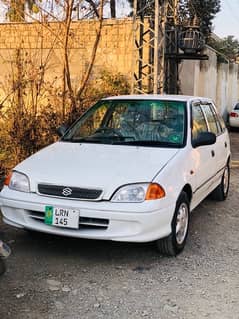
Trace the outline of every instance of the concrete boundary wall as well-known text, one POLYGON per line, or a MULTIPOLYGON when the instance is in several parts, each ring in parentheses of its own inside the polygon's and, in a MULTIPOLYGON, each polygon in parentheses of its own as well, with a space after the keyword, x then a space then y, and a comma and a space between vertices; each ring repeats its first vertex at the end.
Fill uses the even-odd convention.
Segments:
MULTIPOLYGON (((21 50, 24 56, 27 54, 33 61, 35 67, 40 66, 46 62, 46 76, 49 78, 59 78, 59 85, 63 73, 64 49, 64 28, 63 24, 57 23, 51 23, 43 25, 36 23, 10 23, 6 24, 0 24, 0 82, 12 72, 12 62, 16 57, 16 50, 21 50)), ((93 72, 93 76, 105 70, 114 73, 120 73, 126 75, 129 80, 131 78, 133 37, 132 34, 133 27, 131 17, 124 19, 107 19, 103 21, 102 35, 100 41, 97 52, 93 72)), ((69 46, 70 65, 73 85, 78 86, 87 68, 92 56, 92 52, 96 37, 96 32, 99 26, 98 22, 94 20, 83 20, 78 22, 72 22, 70 31, 69 46)))
POLYGON ((223 63, 218 61, 216 52, 212 49, 208 47, 205 52, 209 57, 209 61, 200 61, 196 60, 192 61, 183 61, 180 68, 180 76, 181 92, 182 94, 195 95, 212 98, 215 102, 219 111, 223 116, 226 119, 233 106, 239 98, 239 81, 238 77, 239 71, 238 64, 226 62, 223 63))
MULTIPOLYGON (((7 94, 4 91, 5 84, 10 76, 14 77, 14 63, 16 64, 17 49, 21 51, 25 62, 32 61, 27 68, 40 68, 42 63, 46 62, 46 77, 49 81, 54 79, 54 84, 60 86, 62 83, 63 65, 63 54, 64 54, 62 42, 64 38, 64 28, 62 24, 56 23, 50 23, 43 26, 38 23, 11 23, 6 24, 0 24, 0 95, 7 94)), ((217 59, 217 55, 214 50, 207 48, 205 53, 209 56, 209 61, 183 61, 180 66, 180 85, 182 94, 195 95, 211 97, 216 103, 221 114, 226 117, 228 112, 232 109, 233 104, 238 100, 239 94, 238 65, 229 63, 218 63, 217 59)), ((132 77, 133 47, 133 23, 131 18, 124 19, 106 19, 103 23, 102 35, 97 52, 92 77, 95 77, 103 71, 123 74, 130 82, 132 77)), ((81 81, 89 63, 95 39, 98 22, 93 20, 84 20, 77 22, 72 22, 69 43, 70 64, 73 86, 77 87, 81 81)), ((146 53, 144 58, 149 58, 146 53)))

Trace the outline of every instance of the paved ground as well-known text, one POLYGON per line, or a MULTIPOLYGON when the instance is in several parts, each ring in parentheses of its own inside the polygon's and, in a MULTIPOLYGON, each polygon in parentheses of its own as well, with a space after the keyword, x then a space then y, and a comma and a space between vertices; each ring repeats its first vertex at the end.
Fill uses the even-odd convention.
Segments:
POLYGON ((7 273, 0 280, 0 319, 93 319, 97 318, 112 319, 136 319, 141 318, 168 319, 172 318, 193 319, 207 318, 214 319, 239 319, 239 277, 238 273, 239 265, 239 167, 237 163, 239 159, 239 132, 233 132, 231 136, 233 153, 233 162, 231 188, 228 200, 220 203, 209 200, 205 200, 192 214, 190 231, 187 245, 184 252, 176 258, 166 258, 159 255, 151 244, 140 245, 115 243, 99 241, 81 240, 43 236, 30 237, 25 231, 16 230, 5 225, 1 225, 0 232, 0 238, 4 238, 12 246, 13 254, 9 260, 7 273))
POLYGON ((233 165, 239 165, 239 129, 236 131, 230 132, 230 138, 231 142, 232 154, 233 165))

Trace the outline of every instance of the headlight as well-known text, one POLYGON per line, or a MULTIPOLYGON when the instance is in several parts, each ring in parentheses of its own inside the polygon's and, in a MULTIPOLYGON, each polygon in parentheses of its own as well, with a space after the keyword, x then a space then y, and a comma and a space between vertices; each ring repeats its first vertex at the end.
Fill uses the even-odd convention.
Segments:
POLYGON ((152 200, 159 199, 165 196, 165 192, 164 190, 159 184, 155 183, 145 183, 143 184, 134 184, 123 186, 114 194, 111 200, 111 201, 116 202, 123 202, 127 203, 132 202, 138 203, 136 202, 142 202, 146 200, 152 200))
POLYGON ((6 179, 4 183, 6 185, 11 189, 23 192, 29 192, 30 190, 29 181, 28 177, 24 174, 14 171, 6 178, 6 179))

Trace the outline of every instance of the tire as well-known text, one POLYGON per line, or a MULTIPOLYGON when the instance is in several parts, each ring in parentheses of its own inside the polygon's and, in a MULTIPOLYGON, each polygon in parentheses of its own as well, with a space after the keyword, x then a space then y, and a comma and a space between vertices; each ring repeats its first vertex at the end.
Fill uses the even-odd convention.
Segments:
POLYGON ((169 256, 175 256, 181 252, 184 248, 186 241, 188 233, 190 214, 188 195, 184 192, 182 192, 179 197, 177 201, 175 210, 173 218, 171 225, 172 232, 169 236, 162 239, 157 240, 156 243, 158 249, 161 254, 169 256))
POLYGON ((0 260, 0 275, 2 275, 6 270, 6 266, 5 262, 1 257, 0 260))
POLYGON ((230 182, 230 169, 229 164, 227 164, 224 170, 224 172, 220 183, 215 190, 211 193, 211 197, 215 200, 219 201, 223 201, 227 198, 229 190, 230 182))

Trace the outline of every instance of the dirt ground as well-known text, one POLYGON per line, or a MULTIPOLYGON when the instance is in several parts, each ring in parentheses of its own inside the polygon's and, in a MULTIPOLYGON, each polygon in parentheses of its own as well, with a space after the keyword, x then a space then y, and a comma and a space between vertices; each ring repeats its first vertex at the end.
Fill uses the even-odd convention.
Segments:
POLYGON ((233 157, 231 176, 231 187, 228 199, 224 202, 217 202, 207 199, 192 213, 189 236, 184 252, 175 258, 167 258, 159 255, 152 244, 131 244, 52 237, 44 235, 31 236, 25 231, 17 230, 6 225, 0 224, 0 237, 10 244, 12 250, 12 254, 8 261, 8 269, 6 274, 0 278, 0 319, 93 319, 97 318, 112 319, 132 319, 145 318, 166 319, 170 318, 195 319, 201 318, 220 319, 239 319, 239 164, 239 132, 232 132, 231 136, 233 157))

